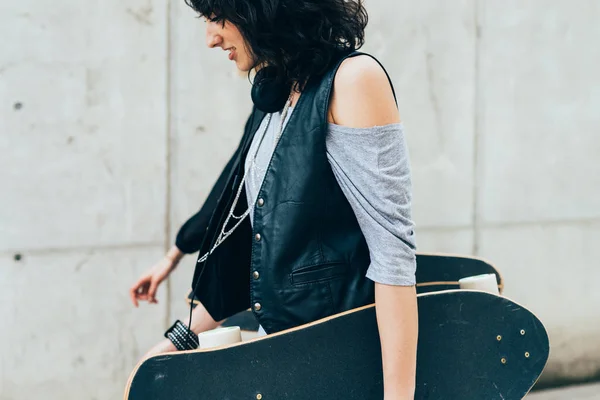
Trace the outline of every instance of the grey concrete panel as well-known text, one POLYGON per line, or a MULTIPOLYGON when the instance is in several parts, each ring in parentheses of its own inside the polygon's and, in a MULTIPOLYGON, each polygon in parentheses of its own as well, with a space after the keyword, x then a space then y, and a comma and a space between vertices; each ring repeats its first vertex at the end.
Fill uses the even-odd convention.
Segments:
POLYGON ((475 84, 475 36, 474 1, 465 0, 458 2, 422 1, 367 2, 370 19, 365 50, 377 56, 384 64, 393 78, 402 117, 405 125, 412 163, 414 186, 414 217, 419 225, 452 227, 468 225, 472 221, 473 202, 474 103, 475 84))
POLYGON ((503 271, 506 286, 505 295, 528 308, 542 320, 549 332, 551 347, 551 357, 542 381, 547 382, 556 379, 582 379, 591 377, 600 373, 600 342, 597 337, 600 330, 600 293, 598 286, 600 271, 597 266, 600 255, 598 240, 600 236, 600 221, 576 225, 544 224, 483 230, 481 236, 481 255, 493 262, 503 271))
POLYGON ((3 185, 0 201, 0 250, 54 248, 131 243, 161 242, 164 236, 165 190, 165 71, 166 27, 163 3, 155 0, 110 1, 84 5, 77 2, 43 3, 28 1, 5 3, 0 9, 0 35, 11 40, 3 40, 0 56, 0 96, 3 105, 0 109, 0 181, 3 185))
POLYGON ((510 222, 572 220, 600 216, 600 164, 597 160, 600 153, 600 85, 600 47, 596 45, 600 37, 600 3, 590 0, 573 3, 558 0, 538 1, 481 2, 481 70, 478 83, 481 96, 479 105, 482 130, 480 158, 482 166, 479 199, 482 220, 487 223, 510 222))
POLYGON ((532 393, 525 398, 528 400, 600 400, 600 384, 589 384, 587 385, 575 386, 571 387, 535 392, 532 393))
POLYGON ((27 255, 19 263, 7 256, 0 256, 0 399, 35 399, 39 398, 71 400, 89 399, 108 400, 120 398, 130 372, 144 353, 162 337, 167 302, 135 309, 129 299, 128 290, 131 285, 163 251, 159 248, 140 248, 135 249, 79 251, 27 255))
POLYGON ((419 230, 417 226, 416 232, 417 236, 417 246, 418 252, 425 253, 443 253, 463 255, 471 255, 473 252, 473 242, 474 238, 473 229, 469 228, 455 229, 437 229, 435 228, 419 230))
POLYGON ((172 238, 183 222, 199 209, 222 169, 233 153, 242 135, 245 122, 251 111, 250 86, 247 76, 238 73, 234 62, 228 60, 226 52, 219 48, 209 49, 206 45, 205 23, 201 19, 197 19, 195 12, 181 1, 172 4, 171 75, 172 96, 170 100, 172 205, 171 214, 172 238))

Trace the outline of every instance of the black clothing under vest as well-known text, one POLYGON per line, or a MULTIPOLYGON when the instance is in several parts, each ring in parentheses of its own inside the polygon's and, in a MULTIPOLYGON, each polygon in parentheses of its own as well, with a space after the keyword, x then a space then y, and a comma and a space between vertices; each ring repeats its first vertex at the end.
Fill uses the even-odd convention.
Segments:
MULTIPOLYGON (((370 264, 369 250, 353 211, 337 182, 327 159, 325 141, 328 128, 328 110, 335 75, 343 60, 363 53, 355 53, 344 56, 324 75, 307 83, 273 154, 254 209, 254 224, 247 218, 238 229, 217 248, 204 264, 198 262, 193 281, 194 295, 217 321, 250 308, 267 333, 276 332, 374 302, 374 283, 364 276, 370 264)), ((226 217, 243 175, 244 162, 250 143, 265 114, 255 108, 246 125, 241 143, 221 174, 201 210, 182 227, 177 237, 176 245, 184 252, 190 253, 200 250, 200 256, 207 251, 226 217), (203 249, 198 248, 204 235, 208 235, 203 249)), ((247 207, 246 196, 243 190, 235 215, 240 215, 247 207)))

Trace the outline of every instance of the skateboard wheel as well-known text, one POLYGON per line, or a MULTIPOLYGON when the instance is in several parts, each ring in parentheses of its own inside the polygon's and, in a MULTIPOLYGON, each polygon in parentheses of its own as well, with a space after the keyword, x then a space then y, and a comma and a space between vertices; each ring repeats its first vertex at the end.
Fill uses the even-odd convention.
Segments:
POLYGON ((485 274, 464 278, 459 280, 459 285, 461 289, 472 290, 478 290, 488 292, 492 294, 499 295, 498 285, 495 274, 485 274))
POLYGON ((239 326, 233 327, 225 327, 219 328, 198 334, 199 344, 200 348, 204 349, 211 348, 233 344, 238 343, 242 341, 241 336, 241 332, 239 326))

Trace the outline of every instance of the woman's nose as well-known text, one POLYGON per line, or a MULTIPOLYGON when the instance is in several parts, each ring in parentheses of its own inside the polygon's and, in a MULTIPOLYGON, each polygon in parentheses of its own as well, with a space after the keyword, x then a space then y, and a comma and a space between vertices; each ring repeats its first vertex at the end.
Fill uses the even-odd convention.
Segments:
POLYGON ((222 42, 222 38, 218 33, 212 24, 210 22, 207 24, 206 31, 206 41, 207 45, 209 48, 213 48, 219 46, 222 42))

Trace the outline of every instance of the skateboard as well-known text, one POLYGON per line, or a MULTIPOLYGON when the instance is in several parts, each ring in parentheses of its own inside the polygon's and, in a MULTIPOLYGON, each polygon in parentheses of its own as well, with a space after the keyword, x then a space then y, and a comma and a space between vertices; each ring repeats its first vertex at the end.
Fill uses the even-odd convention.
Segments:
MULTIPOLYGON (((380 345, 374 304, 295 328, 245 342, 214 349, 198 350, 154 356, 141 362, 131 375, 125 393, 125 400, 272 400, 332 400, 341 399, 382 400, 383 390, 380 345)), ((536 382, 547 362, 549 351, 548 337, 543 325, 530 311, 506 298, 479 291, 451 290, 418 295, 419 317, 419 335, 415 399, 466 399, 505 400, 522 399, 536 382)))
POLYGON ((418 253, 417 256, 417 268, 416 272, 417 290, 418 293, 428 293, 436 291, 455 289, 459 289, 459 280, 466 277, 488 274, 495 274, 498 285, 498 290, 502 295, 504 287, 504 281, 502 276, 498 270, 490 263, 480 258, 470 256, 439 254, 418 253))
MULTIPOLYGON (((417 293, 428 293, 436 291, 455 289, 459 289, 459 280, 467 277, 488 274, 495 274, 497 280, 499 292, 502 293, 504 288, 504 283, 503 278, 499 271, 491 264, 483 259, 467 256, 419 253, 417 256, 417 269, 416 273, 417 289, 417 293)), ((259 325, 256 319, 249 309, 235 315, 223 322, 222 326, 227 327, 234 326, 238 326, 244 331, 251 332, 255 332, 259 329, 259 325)))

